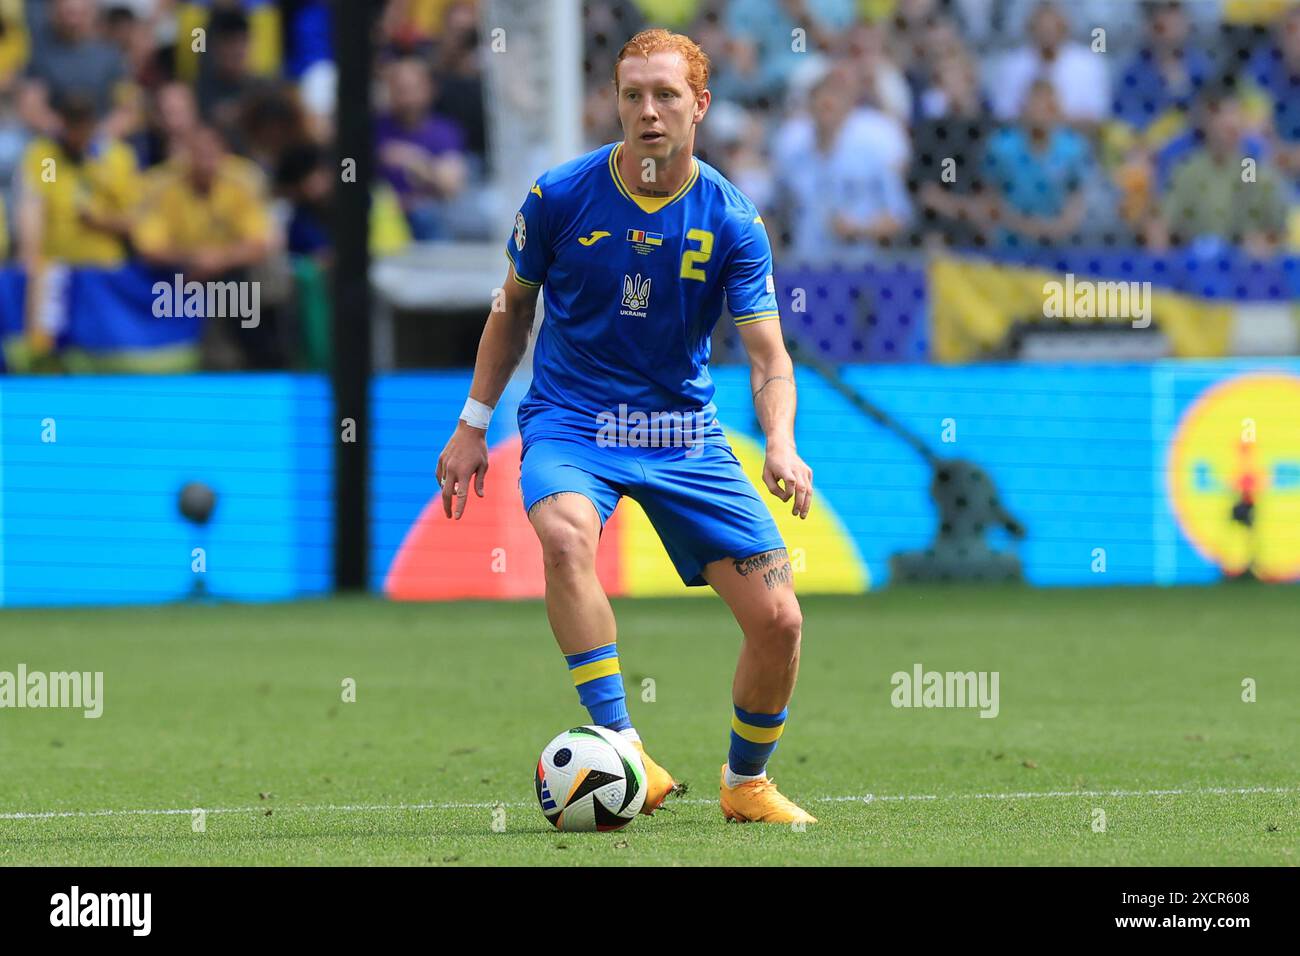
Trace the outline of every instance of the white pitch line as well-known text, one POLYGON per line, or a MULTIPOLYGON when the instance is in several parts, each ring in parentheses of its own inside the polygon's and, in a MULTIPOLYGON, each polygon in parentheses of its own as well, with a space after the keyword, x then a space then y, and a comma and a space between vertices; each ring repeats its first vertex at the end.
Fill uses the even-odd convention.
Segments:
POLYGON ((860 802, 869 803, 880 801, 991 800, 1084 797, 1144 797, 1174 795, 1231 795, 1265 793, 1300 793, 1300 787, 1288 787, 1270 788, 1265 787, 1225 788, 1210 788, 1141 790, 1079 790, 1036 792, 987 793, 936 795, 865 795, 815 798, 823 802, 860 802))
MULTIPOLYGON (((225 808, 128 809, 87 811, 49 811, 0 813, 0 820, 21 820, 131 816, 155 816, 190 815, 200 809, 207 814, 235 814, 264 813, 268 810, 284 812, 364 812, 463 809, 491 809, 498 806, 519 808, 532 806, 532 802, 450 802, 443 803, 288 806, 269 803, 258 806, 225 808)), ((811 798, 813 802, 860 802, 866 804, 879 802, 1040 799, 1204 795, 1234 795, 1300 793, 1300 787, 1256 787, 1230 788, 1214 787, 1209 788, 1142 790, 1089 790, 956 794, 939 795, 929 794, 870 794, 811 798)), ((715 803, 714 799, 691 798, 673 801, 669 804, 703 805, 715 803)))

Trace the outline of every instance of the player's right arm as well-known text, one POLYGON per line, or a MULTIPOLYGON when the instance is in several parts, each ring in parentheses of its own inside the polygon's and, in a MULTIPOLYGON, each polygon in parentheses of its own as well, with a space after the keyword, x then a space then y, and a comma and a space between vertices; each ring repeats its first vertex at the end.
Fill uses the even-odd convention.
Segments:
MULTIPOLYGON (((502 292, 502 308, 490 311, 480 341, 469 398, 494 408, 526 350, 533 323, 539 287, 525 284, 517 279, 512 262, 502 292)), ((471 480, 478 496, 483 498, 485 476, 488 469, 488 453, 485 428, 478 428, 461 419, 439 457, 435 473, 441 488, 445 516, 459 519, 465 510, 471 480)))
POLYGON ((525 353, 533 322, 537 298, 553 258, 543 192, 550 193, 551 187, 545 176, 533 184, 515 218, 514 229, 504 248, 511 265, 500 298, 495 300, 480 341, 470 393, 456 430, 439 457, 436 473, 441 487, 445 515, 459 519, 464 511, 472 479, 477 495, 483 497, 488 458, 486 439, 487 422, 513 372, 525 353))

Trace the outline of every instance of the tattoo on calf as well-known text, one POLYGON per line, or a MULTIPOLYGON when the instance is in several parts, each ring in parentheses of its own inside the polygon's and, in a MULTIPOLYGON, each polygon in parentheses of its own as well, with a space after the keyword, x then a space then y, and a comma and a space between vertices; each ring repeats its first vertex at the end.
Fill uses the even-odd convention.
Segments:
POLYGON ((742 559, 732 559, 737 572, 743 576, 761 572, 763 582, 768 590, 772 590, 782 584, 789 584, 792 580, 792 570, 786 549, 782 548, 755 555, 742 559))

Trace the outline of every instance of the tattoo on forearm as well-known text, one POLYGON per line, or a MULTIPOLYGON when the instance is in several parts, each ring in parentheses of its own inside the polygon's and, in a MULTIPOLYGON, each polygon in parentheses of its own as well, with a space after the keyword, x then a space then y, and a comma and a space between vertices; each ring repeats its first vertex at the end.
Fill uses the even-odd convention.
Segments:
POLYGON ((753 398, 757 399, 758 395, 773 381, 781 380, 789 382, 793 387, 795 383, 793 377, 782 375, 775 375, 767 378, 753 394, 753 398))
POLYGON ((792 570, 786 549, 782 548, 755 555, 742 559, 732 559, 737 572, 743 576, 761 572, 763 582, 768 590, 772 590, 782 584, 789 584, 792 580, 792 570))

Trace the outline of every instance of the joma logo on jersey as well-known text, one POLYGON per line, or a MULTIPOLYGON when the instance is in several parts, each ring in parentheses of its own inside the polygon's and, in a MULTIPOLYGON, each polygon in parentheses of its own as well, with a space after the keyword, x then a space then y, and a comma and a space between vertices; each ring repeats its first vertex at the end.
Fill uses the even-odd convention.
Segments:
POLYGON ((621 315, 629 315, 640 318, 645 318, 649 300, 651 285, 651 277, 643 277, 638 273, 635 278, 625 274, 621 315))
POLYGON ((578 238, 579 243, 584 246, 590 246, 602 239, 609 236, 609 232, 600 230, 592 231, 589 236, 578 238))

